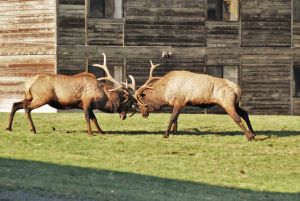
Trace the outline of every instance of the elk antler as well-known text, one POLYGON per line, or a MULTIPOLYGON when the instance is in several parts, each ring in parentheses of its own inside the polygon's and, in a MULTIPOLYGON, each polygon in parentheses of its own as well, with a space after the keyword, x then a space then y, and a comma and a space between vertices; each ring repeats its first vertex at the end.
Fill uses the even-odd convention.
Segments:
POLYGON ((132 83, 128 84, 127 78, 125 84, 124 82, 120 82, 124 85, 125 85, 126 89, 127 89, 131 88, 135 93, 136 89, 136 83, 134 77, 132 75, 128 75, 128 76, 131 80, 131 82, 132 83))
POLYGON ((160 79, 162 77, 153 77, 153 71, 154 71, 156 67, 160 66, 160 64, 158 64, 154 65, 150 59, 151 66, 148 80, 137 90, 134 96, 139 104, 144 106, 148 106, 140 101, 142 100, 139 100, 139 95, 143 90, 148 89, 154 89, 151 87, 147 86, 150 82, 156 79, 160 79))
POLYGON ((106 63, 106 57, 105 53, 102 53, 104 58, 103 65, 98 64, 94 64, 91 66, 98 67, 99 67, 104 70, 107 76, 106 77, 98 78, 97 80, 101 81, 103 80, 107 80, 115 84, 116 84, 117 87, 113 89, 108 90, 111 91, 115 91, 123 87, 122 84, 113 78, 108 70, 106 63))

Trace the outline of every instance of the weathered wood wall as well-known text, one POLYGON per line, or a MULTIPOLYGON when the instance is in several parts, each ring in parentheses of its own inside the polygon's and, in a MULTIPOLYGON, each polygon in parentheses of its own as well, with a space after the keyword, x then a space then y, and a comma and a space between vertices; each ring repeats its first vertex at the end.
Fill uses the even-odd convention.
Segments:
POLYGON ((242 34, 242 46, 268 47, 283 46, 291 46, 291 0, 242 0, 241 20, 242 28, 241 26, 242 34))
POLYGON ((88 34, 87 41, 88 45, 102 45, 119 46, 123 46, 124 40, 123 35, 124 37, 124 26, 123 19, 108 19, 92 18, 88 18, 88 34))
POLYGON ((55 73, 55 58, 56 51, 55 47, 56 17, 55 0, 28 0, 24 1, 12 0, 7 0, 5 1, 0 1, 0 86, 0 111, 8 111, 11 107, 12 101, 23 98, 23 83, 27 78, 36 74, 37 73, 55 73))
POLYGON ((58 20, 58 45, 85 45, 85 1, 83 0, 58 0, 58 12, 57 16, 58 20))
POLYGON ((239 23, 237 22, 207 22, 206 25, 206 29, 207 29, 206 33, 206 37, 207 41, 206 40, 207 47, 239 47, 240 43, 239 36, 239 23))
POLYGON ((192 1, 188 0, 165 0, 159 1, 137 0, 125 0, 125 11, 126 29, 125 41, 126 45, 161 46, 166 45, 181 46, 205 46, 205 0, 197 0, 192 1))
POLYGON ((296 47, 300 47, 300 22, 294 22, 293 25, 293 39, 292 43, 293 41, 293 46, 296 47))
POLYGON ((290 114, 291 112, 290 108, 291 100, 291 91, 290 87, 291 81, 291 56, 271 55, 243 55, 241 61, 241 76, 242 98, 242 103, 245 108, 258 114, 290 114))

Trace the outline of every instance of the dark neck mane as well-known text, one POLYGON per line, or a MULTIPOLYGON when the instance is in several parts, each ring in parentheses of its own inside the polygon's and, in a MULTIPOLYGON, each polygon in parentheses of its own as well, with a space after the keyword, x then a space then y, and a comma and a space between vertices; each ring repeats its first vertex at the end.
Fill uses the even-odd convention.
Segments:
POLYGON ((168 104, 164 101, 163 100, 162 94, 160 90, 156 88, 155 90, 147 89, 143 92, 147 95, 146 96, 144 100, 144 103, 148 105, 149 109, 152 111, 160 110, 163 107, 167 105, 168 104))

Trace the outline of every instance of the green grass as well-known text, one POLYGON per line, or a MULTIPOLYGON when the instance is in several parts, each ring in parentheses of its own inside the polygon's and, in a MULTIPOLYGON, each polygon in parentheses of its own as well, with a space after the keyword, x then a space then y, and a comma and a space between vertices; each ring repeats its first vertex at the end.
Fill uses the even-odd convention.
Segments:
POLYGON ((103 136, 87 137, 86 126, 82 113, 32 114, 38 134, 34 135, 29 130, 29 125, 23 113, 17 113, 14 123, 13 132, 4 131, 8 118, 8 113, 0 113, 0 199, 17 200, 139 200, 227 200, 300 200, 300 117, 282 116, 251 116, 252 123, 257 135, 257 140, 249 143, 234 122, 227 115, 195 115, 183 114, 179 116, 179 135, 171 135, 168 140, 164 140, 161 135, 167 127, 170 114, 151 114, 149 119, 144 119, 138 114, 124 121, 120 120, 117 114, 111 115, 98 113, 97 117, 102 129, 109 133, 103 136))

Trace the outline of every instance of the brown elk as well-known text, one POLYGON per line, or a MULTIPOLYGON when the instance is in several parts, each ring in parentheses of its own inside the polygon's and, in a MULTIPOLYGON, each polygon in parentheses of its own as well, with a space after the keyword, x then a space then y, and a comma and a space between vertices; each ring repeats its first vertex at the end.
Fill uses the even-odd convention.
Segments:
MULTIPOLYGON (((118 112, 123 120, 126 118, 126 114, 135 101, 134 97, 130 94, 129 85, 125 87, 111 76, 106 65, 106 56, 103 52, 104 61, 103 65, 96 64, 92 65, 103 69, 108 76, 97 79, 93 74, 87 73, 82 73, 71 76, 61 75, 39 74, 29 79, 25 84, 25 99, 19 102, 14 102, 11 112, 7 129, 8 130, 12 131, 12 126, 14 115, 17 110, 24 109, 30 124, 32 132, 36 133, 36 130, 32 120, 31 113, 32 110, 47 104, 58 109, 71 109, 75 108, 84 110, 85 118, 87 124, 88 134, 92 136, 92 131, 90 123, 91 119, 96 127, 99 133, 103 133, 92 110, 94 109, 98 109, 104 112, 111 113, 118 112), (116 87, 114 89, 111 83, 113 83, 116 87), (102 82, 106 80, 110 83, 102 82)), ((129 76, 133 79, 133 84, 135 83, 133 77, 129 76)))
POLYGON ((177 121, 180 111, 186 106, 192 106, 206 108, 216 105, 220 105, 229 115, 243 131, 249 141, 255 138, 254 132, 249 119, 247 112, 239 106, 241 91, 238 85, 226 79, 218 78, 203 74, 198 74, 186 71, 172 71, 161 77, 154 77, 152 76, 154 69, 159 65, 153 65, 152 61, 150 61, 151 65, 150 74, 148 79, 145 84, 138 89, 135 93, 135 97, 137 101, 138 106, 142 113, 143 117, 147 117, 151 111, 156 111, 165 106, 173 106, 173 112, 166 131, 164 137, 168 138, 171 128, 173 133, 177 133, 177 121), (243 124, 240 117, 244 119, 249 129, 248 131, 243 124))

